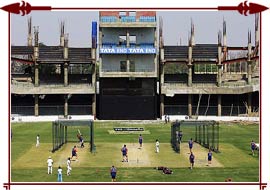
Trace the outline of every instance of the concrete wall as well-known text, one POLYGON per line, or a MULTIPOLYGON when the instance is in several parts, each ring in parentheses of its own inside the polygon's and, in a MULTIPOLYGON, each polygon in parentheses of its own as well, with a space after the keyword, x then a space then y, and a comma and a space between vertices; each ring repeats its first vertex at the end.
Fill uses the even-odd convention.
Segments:
POLYGON ((135 71, 139 72, 144 71, 149 72, 153 72, 155 71, 154 58, 155 55, 129 55, 129 59, 132 61, 135 61, 135 71))
POLYGON ((126 29, 110 28, 102 28, 102 43, 106 42, 107 43, 113 43, 118 44, 119 42, 119 35, 126 35, 126 29))
POLYGON ((127 57, 127 55, 117 55, 113 54, 115 55, 103 55, 102 58, 102 71, 120 71, 120 61, 126 61, 127 57))
POLYGON ((154 59, 154 55, 128 55, 130 56, 124 55, 103 55, 102 58, 102 71, 120 71, 120 61, 125 61, 128 59, 135 62, 135 72, 154 72, 155 70, 154 59))

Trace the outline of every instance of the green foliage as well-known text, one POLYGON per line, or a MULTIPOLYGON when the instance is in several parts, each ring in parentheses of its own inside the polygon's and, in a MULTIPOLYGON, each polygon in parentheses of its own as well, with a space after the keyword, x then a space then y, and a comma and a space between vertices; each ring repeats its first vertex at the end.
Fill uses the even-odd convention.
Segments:
POLYGON ((194 72, 197 73, 212 74, 217 73, 218 71, 217 65, 215 64, 206 64, 198 63, 200 64, 195 64, 194 67, 194 72))
POLYGON ((38 66, 40 67, 40 72, 42 75, 46 75, 55 74, 56 72, 56 65, 54 64, 46 64, 38 66))
POLYGON ((167 74, 179 74, 188 73, 188 69, 186 65, 184 64, 166 64, 164 67, 164 73, 167 74))

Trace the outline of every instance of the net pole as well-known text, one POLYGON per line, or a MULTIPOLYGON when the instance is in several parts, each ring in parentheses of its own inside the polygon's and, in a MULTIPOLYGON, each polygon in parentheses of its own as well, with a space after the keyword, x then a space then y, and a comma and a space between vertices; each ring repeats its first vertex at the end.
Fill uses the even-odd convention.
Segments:
POLYGON ((199 144, 203 144, 201 143, 202 139, 201 134, 202 136, 202 131, 201 127, 203 126, 199 125, 199 144))
POLYGON ((94 128, 93 123, 94 122, 90 121, 90 138, 91 136, 90 141, 90 152, 93 152, 94 148, 94 128))
POLYGON ((52 143, 53 147, 52 148, 52 152, 54 152, 55 148, 54 134, 54 130, 55 122, 52 122, 52 143))
POLYGON ((62 124, 60 124, 59 129, 59 149, 62 145, 62 137, 61 139, 62 135, 62 124))
POLYGON ((212 149, 215 150, 214 143, 214 136, 215 138, 214 129, 214 125, 212 123, 212 149))
POLYGON ((196 124, 195 129, 195 142, 197 142, 197 137, 198 133, 197 135, 198 131, 198 126, 196 124))
POLYGON ((57 128, 56 133, 56 135, 57 139, 56 137, 57 143, 57 151, 59 148, 59 143, 60 145, 59 140, 59 130, 60 124, 58 123, 57 127, 56 130, 57 128))
POLYGON ((58 146, 57 143, 57 133, 58 123, 55 124, 54 133, 54 137, 55 145, 55 149, 56 151, 58 146))
MULTIPOLYGON (((181 144, 182 138, 180 142, 180 138, 179 140, 179 155, 181 151, 181 144)), ((179 134, 181 130, 181 122, 179 125, 179 134)))
POLYGON ((67 143, 67 126, 65 126, 65 143, 67 143))
POLYGON ((219 123, 217 123, 217 151, 219 151, 219 123))
POLYGON ((205 124, 203 124, 203 146, 205 146, 205 124))
POLYGON ((206 138, 207 142, 207 148, 209 149, 210 148, 209 141, 209 127, 211 126, 207 125, 206 130, 207 130, 207 134, 206 138))
POLYGON ((64 127, 65 126, 61 125, 61 145, 65 144, 64 143, 64 127))

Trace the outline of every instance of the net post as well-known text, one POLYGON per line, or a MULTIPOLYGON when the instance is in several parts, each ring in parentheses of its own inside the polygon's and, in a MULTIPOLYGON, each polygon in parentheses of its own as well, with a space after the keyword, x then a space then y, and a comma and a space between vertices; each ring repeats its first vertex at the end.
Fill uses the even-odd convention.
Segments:
POLYGON ((54 152, 55 148, 54 135, 54 130, 55 122, 52 122, 52 144, 53 148, 52 146, 52 152, 54 152))
POLYGON ((93 154, 94 150, 94 130, 93 121, 90 121, 90 138, 91 136, 90 141, 90 152, 92 152, 93 154))
POLYGON ((215 150, 215 143, 214 145, 215 141, 214 143, 215 133, 215 128, 213 123, 212 125, 212 150, 215 150))

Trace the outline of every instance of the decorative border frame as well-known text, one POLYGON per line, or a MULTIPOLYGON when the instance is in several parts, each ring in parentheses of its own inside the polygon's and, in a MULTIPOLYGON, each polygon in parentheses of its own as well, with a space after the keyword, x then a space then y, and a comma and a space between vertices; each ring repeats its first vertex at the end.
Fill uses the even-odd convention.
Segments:
MULTIPOLYGON (((119 182, 113 183, 66 183, 64 182, 60 184, 58 183, 29 183, 11 182, 11 164, 10 157, 11 149, 10 138, 10 134, 11 124, 9 119, 8 124, 8 153, 8 182, 3 184, 3 189, 10 190, 11 186, 22 185, 20 186, 43 185, 53 186, 69 185, 73 186, 82 185, 139 185, 193 185, 197 186, 206 185, 236 185, 234 186, 249 185, 258 186, 260 190, 264 190, 267 186, 267 183, 262 183, 262 150, 260 146, 259 161, 259 182, 240 183, 238 182, 214 183, 216 182, 202 183, 195 182, 189 183, 190 182, 159 183, 161 182, 153 183, 121 183, 119 182)), ((146 8, 134 7, 133 8, 127 7, 123 8, 99 7, 62 7, 40 6, 31 6, 28 2, 22 1, 22 4, 18 3, 9 4, 0 8, 4 11, 8 12, 8 60, 8 73, 10 73, 10 52, 11 54, 10 45, 10 14, 21 14, 22 17, 28 14, 32 11, 40 11, 63 10, 122 10, 144 10, 150 8, 146 8)), ((229 11, 237 11, 241 14, 247 16, 248 14, 252 14, 259 13, 260 15, 260 63, 262 63, 261 59, 262 35, 261 36, 262 14, 260 13, 270 8, 262 5, 250 2, 247 6, 247 0, 238 4, 238 6, 229 6, 207 7, 203 8, 189 7, 169 7, 165 8, 155 7, 149 9, 156 10, 206 10, 229 11)), ((259 99, 260 111, 262 106, 261 101, 261 88, 262 84, 261 75, 262 70, 260 66, 260 90, 259 94, 260 100, 259 99)), ((261 128, 262 119, 260 115, 260 121, 259 134, 260 138, 259 140, 261 145, 262 137, 262 126, 261 128)), ((10 83, 8 83, 8 103, 10 106, 10 83)), ((11 111, 9 105, 8 112, 8 118, 10 115, 11 111)), ((10 82, 10 74, 7 81, 10 82)))

